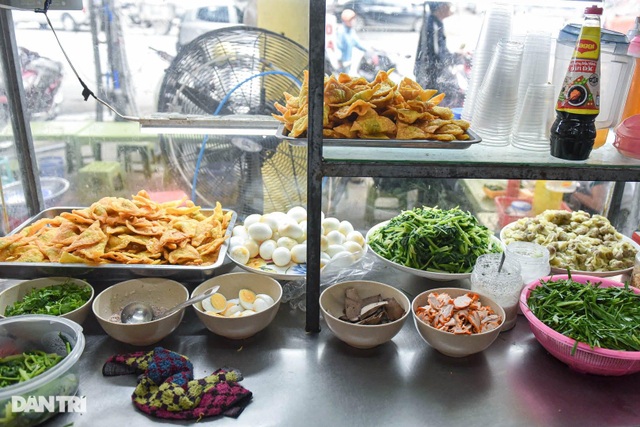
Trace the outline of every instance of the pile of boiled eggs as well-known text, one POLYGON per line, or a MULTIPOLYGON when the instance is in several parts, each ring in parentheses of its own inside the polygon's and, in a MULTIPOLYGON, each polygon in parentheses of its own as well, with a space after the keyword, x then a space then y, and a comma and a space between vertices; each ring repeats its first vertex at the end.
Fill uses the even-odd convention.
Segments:
MULTIPOLYGON (((247 216, 243 225, 238 225, 233 228, 229 249, 230 257, 243 265, 248 263, 250 259, 259 257, 266 261, 272 261, 276 266, 285 267, 292 263, 299 264, 305 264, 307 251, 307 210, 303 207, 299 206, 291 208, 288 212, 275 212, 264 214, 254 214, 247 216)), ((349 257, 355 261, 364 254, 365 242, 364 235, 355 229, 350 222, 345 220, 341 221, 333 217, 326 217, 321 213, 321 256, 320 263, 322 268, 333 260, 349 257)))
POLYGON ((274 299, 270 296, 266 294, 256 294, 251 289, 240 289, 238 298, 228 299, 223 295, 219 293, 215 293, 208 298, 204 299, 201 304, 205 312, 208 314, 221 317, 243 317, 264 311, 275 303, 274 299))

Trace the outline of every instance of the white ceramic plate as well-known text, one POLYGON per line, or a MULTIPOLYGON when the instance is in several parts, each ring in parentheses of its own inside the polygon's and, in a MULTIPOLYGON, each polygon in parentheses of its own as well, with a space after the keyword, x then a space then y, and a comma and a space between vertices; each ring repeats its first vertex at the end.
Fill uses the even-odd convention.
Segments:
MULTIPOLYGON (((300 280, 306 279, 307 269, 307 264, 302 264, 290 263, 286 266, 281 267, 274 264, 271 260, 266 261, 259 257, 251 259, 248 264, 242 264, 230 256, 228 251, 227 256, 242 269, 249 272, 266 275, 277 280, 300 280)), ((362 252, 352 254, 352 257, 343 257, 333 260, 323 268, 323 272, 329 268, 334 269, 339 269, 351 267, 356 263, 362 260, 367 251, 367 245, 365 245, 362 252)))
MULTIPOLYGON (((437 281, 448 281, 469 278, 472 273, 455 273, 439 272, 425 271, 405 266, 387 259, 378 254, 371 247, 371 253, 385 263, 398 269, 405 272, 437 281)), ((367 233, 365 237, 368 246, 370 235, 377 229, 386 225, 390 221, 384 221, 372 227, 367 233)), ((492 237, 498 244, 498 239, 493 236, 492 237)))
MULTIPOLYGON (((625 274, 631 273, 633 266, 628 268, 619 270, 605 271, 591 271, 571 270, 571 274, 582 275, 587 275, 597 277, 610 277, 625 274)), ((512 222, 501 229, 500 234, 500 239, 503 244, 505 244, 505 232, 514 226, 515 222, 512 222)), ((634 241, 630 238, 622 234, 622 240, 628 242, 634 246, 636 250, 640 251, 640 246, 634 241)), ((567 269, 551 266, 551 273, 558 274, 567 274, 567 269)))

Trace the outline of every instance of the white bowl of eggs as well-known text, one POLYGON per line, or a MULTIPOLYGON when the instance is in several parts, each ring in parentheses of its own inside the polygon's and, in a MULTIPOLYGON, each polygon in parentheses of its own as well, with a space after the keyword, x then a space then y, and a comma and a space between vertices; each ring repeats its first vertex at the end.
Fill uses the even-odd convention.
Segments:
MULTIPOLYGON (((248 271, 264 274, 277 279, 284 280, 306 276, 307 234, 307 212, 304 207, 296 206, 285 212, 275 212, 264 214, 254 214, 247 216, 243 224, 234 226, 227 255, 242 268, 248 271)), ((321 268, 331 265, 341 268, 351 265, 362 258, 367 249, 364 236, 347 220, 341 221, 334 217, 326 217, 322 213, 321 238, 321 268)))
POLYGON ((208 298, 194 304, 195 312, 207 329, 216 334, 231 339, 242 339, 250 337, 267 327, 274 319, 277 314, 282 295, 282 288, 278 281, 268 276, 245 272, 238 272, 217 276, 202 283, 192 291, 192 297, 198 296, 214 286, 220 286, 219 290, 208 298))

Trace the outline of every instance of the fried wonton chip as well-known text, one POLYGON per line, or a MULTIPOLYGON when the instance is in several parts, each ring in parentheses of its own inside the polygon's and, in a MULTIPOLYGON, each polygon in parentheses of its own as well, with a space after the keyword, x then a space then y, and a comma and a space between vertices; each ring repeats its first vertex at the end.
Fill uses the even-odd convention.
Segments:
MULTIPOLYGON (((450 108, 440 106, 446 95, 431 88, 423 88, 415 81, 409 78, 403 78, 398 85, 391 78, 392 69, 387 71, 379 71, 373 80, 369 81, 363 77, 352 77, 345 73, 324 77, 323 135, 325 138, 418 139, 429 139, 437 141, 462 141, 471 139, 467 132, 470 125, 466 120, 454 120, 454 114, 450 108), (440 122, 444 120, 448 121, 446 127, 440 122), (400 126, 404 123, 412 126, 400 126), (437 135, 432 138, 428 135, 437 135)), ((284 92, 284 105, 278 101, 274 105, 279 114, 272 115, 283 124, 285 134, 295 138, 307 136, 308 122, 308 74, 305 70, 303 83, 298 97, 284 92)))
POLYGON ((210 214, 204 214, 200 207, 185 198, 160 204, 152 201, 146 191, 142 190, 130 200, 116 197, 105 197, 87 208, 74 210, 52 219, 43 219, 35 222, 18 233, 0 238, 0 261, 102 264, 106 263, 206 265, 216 262, 233 215, 233 211, 224 211, 218 202, 210 214))
POLYGON ((366 114, 358 117, 351 128, 351 131, 366 135, 378 135, 390 133, 395 133, 396 129, 396 126, 393 121, 386 117, 378 115, 375 111, 371 111, 366 114))

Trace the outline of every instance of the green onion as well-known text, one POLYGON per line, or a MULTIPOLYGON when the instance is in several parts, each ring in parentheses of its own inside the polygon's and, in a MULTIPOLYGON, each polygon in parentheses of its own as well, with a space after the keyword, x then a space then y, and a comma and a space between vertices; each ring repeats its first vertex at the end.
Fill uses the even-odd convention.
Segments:
MULTIPOLYGON (((588 282, 584 284, 573 281, 570 277, 565 279, 541 281, 541 285, 532 290, 527 301, 529 307, 534 315, 547 326, 560 333, 579 342, 587 343, 592 348, 597 347, 613 350, 640 351, 640 296, 630 289, 628 282, 624 287, 599 287, 602 282, 594 283, 588 282)), ((572 352, 576 353, 577 343, 572 352)))
POLYGON ((0 388, 9 386, 21 382, 29 380, 51 368, 64 358, 56 353, 46 353, 43 351, 30 351, 25 353, 0 358, 0 388))

